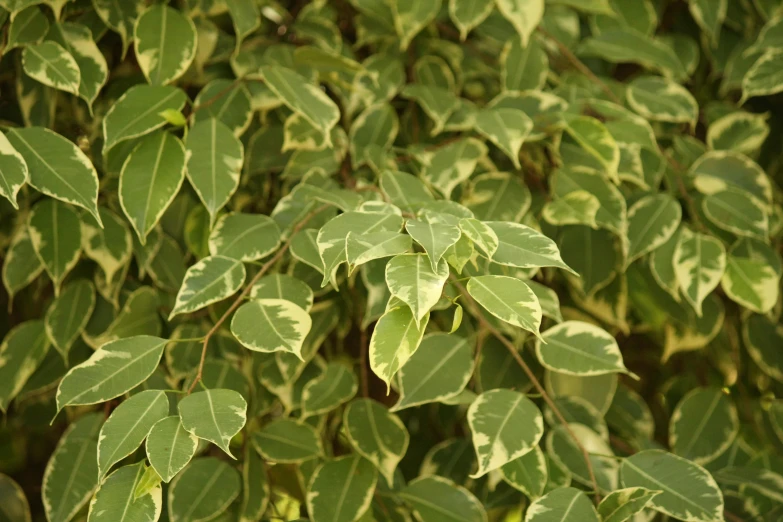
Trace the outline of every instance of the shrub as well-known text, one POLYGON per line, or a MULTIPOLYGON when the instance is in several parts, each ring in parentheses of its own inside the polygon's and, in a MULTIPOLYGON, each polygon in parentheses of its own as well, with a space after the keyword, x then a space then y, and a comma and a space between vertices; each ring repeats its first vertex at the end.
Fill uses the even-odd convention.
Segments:
POLYGON ((317 522, 513 522, 778 520, 783 502, 783 328, 779 327, 782 214, 777 180, 781 160, 778 92, 783 91, 783 8, 779 0, 364 0, 272 1, 0 0, 3 54, 0 66, 0 249, 3 281, 0 360, 0 520, 198 522, 308 519, 317 522))

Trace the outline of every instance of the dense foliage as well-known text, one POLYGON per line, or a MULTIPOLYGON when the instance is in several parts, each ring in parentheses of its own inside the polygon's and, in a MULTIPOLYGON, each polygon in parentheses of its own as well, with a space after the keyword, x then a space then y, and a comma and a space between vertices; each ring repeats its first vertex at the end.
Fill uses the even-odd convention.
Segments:
POLYGON ((783 330, 779 324, 782 222, 780 93, 783 90, 783 2, 779 0, 184 0, 0 0, 0 257, 2 268, 0 335, 0 521, 98 522, 311 520, 315 522, 607 522, 779 520, 783 515, 783 330))

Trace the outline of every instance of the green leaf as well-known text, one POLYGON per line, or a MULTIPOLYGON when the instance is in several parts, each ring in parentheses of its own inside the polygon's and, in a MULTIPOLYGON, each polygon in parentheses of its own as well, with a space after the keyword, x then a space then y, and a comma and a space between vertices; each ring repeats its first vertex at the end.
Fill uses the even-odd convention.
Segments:
POLYGON ((543 366, 551 370, 571 375, 590 376, 616 372, 632 374, 625 367, 619 347, 613 336, 603 329, 588 323, 580 321, 566 321, 549 329, 542 334, 541 339, 536 342, 536 352, 539 360, 543 366))
POLYGON ((466 387, 473 373, 473 346, 469 340, 455 335, 443 333, 434 333, 426 336, 421 341, 420 347, 399 371, 398 389, 399 399, 391 411, 396 411, 432 402, 445 402, 458 396, 466 387))
POLYGON ((59 385, 56 398, 58 411, 68 405, 84 405, 95 404, 110 400, 128 392, 146 380, 158 366, 165 346, 168 341, 157 337, 143 335, 114 341, 104 344, 86 361, 70 369, 59 385))
POLYGON ((620 150, 614 138, 605 126, 598 120, 589 116, 578 116, 566 119, 565 130, 579 145, 586 152, 600 163, 609 179, 619 184, 618 169, 620 162, 620 150))
POLYGON ((323 448, 319 435, 313 427, 306 423, 291 419, 277 418, 252 435, 252 442, 256 449, 266 460, 278 463, 299 463, 323 455, 323 448))
POLYGON ((755 96, 773 95, 783 91, 783 82, 780 77, 781 65, 783 65, 783 51, 776 49, 771 49, 764 52, 761 56, 747 71, 742 79, 742 96, 741 103, 755 96))
POLYGON ((240 510, 240 522, 248 522, 260 520, 269 503, 271 494, 267 470, 263 460, 254 449, 251 444, 247 444, 245 451, 242 469, 243 488, 242 493, 242 498, 240 510))
POLYGON ((283 102, 290 109, 301 116, 326 136, 339 120, 339 110, 332 100, 322 91, 308 82, 305 78, 290 69, 274 65, 269 65, 261 68, 261 72, 267 85, 283 102))
POLYGON ((631 29, 622 29, 604 32, 597 36, 585 38, 581 43, 576 53, 581 56, 601 58, 611 63, 622 63, 627 62, 636 63, 644 67, 659 71, 665 75, 680 79, 686 76, 683 64, 672 49, 660 41, 631 29))
POLYGON ((488 225, 474 218, 464 218, 460 220, 459 225, 463 235, 467 237, 484 252, 487 258, 491 260, 498 247, 499 242, 496 234, 488 225))
POLYGON ((648 76, 635 79, 628 85, 627 96, 629 106, 640 115, 649 120, 677 123, 688 123, 694 126, 698 116, 698 105, 695 99, 687 89, 672 81, 659 77, 648 76))
POLYGON ((471 277, 467 285, 468 293, 484 308, 494 316, 506 322, 519 327, 532 333, 538 337, 542 316, 541 308, 535 293, 522 281, 513 277, 488 275, 488 276, 471 277))
POLYGON ((493 258, 493 262, 502 265, 520 268, 530 268, 546 266, 558 267, 573 272, 562 260, 557 246, 552 240, 528 226, 515 223, 492 221, 486 223, 495 233, 498 238, 498 248, 493 258))
POLYGON ((739 236, 751 237, 765 241, 769 238, 769 222, 767 214, 761 203, 746 192, 730 188, 729 189, 711 193, 702 200, 702 207, 704 214, 711 223, 720 228, 739 236))
POLYGON ((533 129, 533 121, 522 111, 510 108, 492 108, 480 111, 475 117, 475 127, 477 132, 488 139, 510 158, 516 169, 521 169, 519 158, 519 152, 525 140, 533 129))
POLYGON ((240 261, 222 256, 208 256, 189 268, 178 294, 172 311, 169 316, 169 320, 178 314, 194 312, 211 304, 222 300, 234 294, 241 288, 245 281, 246 275, 244 266, 240 261))
POLYGON ((231 322, 231 331, 240 343, 250 350, 269 353, 278 351, 289 352, 294 354, 301 359, 302 344, 312 325, 312 321, 307 312, 294 303, 283 299, 259 299, 247 303, 241 306, 234 315, 231 322))
POLYGON ((504 481, 530 498, 535 499, 542 495, 547 482, 548 474, 545 455, 537 445, 533 450, 503 465, 500 469, 500 471, 504 481))
POLYGON ((713 48, 717 47, 719 44, 721 27, 727 14, 728 0, 690 0, 688 3, 690 12, 694 19, 702 30, 713 48))
MULTIPOLYGON (((240 82, 226 78, 212 80, 202 88, 194 101, 194 117, 196 124, 215 119, 226 126, 233 136, 239 138, 250 125, 253 115, 252 98, 247 86, 244 82, 240 82)), ((232 146, 232 150, 236 147, 232 146)))
POLYGON ((598 512, 601 518, 602 522, 623 522, 630 519, 647 507, 651 499, 660 493, 656 491, 652 491, 642 487, 633 487, 614 491, 602 499, 598 507, 598 512))
POLYGON ((72 56, 80 70, 80 81, 78 91, 79 96, 84 99, 90 109, 100 90, 105 84, 108 77, 108 66, 102 53, 93 39, 93 35, 87 27, 73 23, 63 23, 53 27, 62 38, 56 38, 72 56))
POLYGON ((448 9, 450 18, 460 31, 460 39, 464 41, 471 30, 483 22, 490 14, 494 8, 494 3, 490 0, 449 0, 448 9))
POLYGON ((757 491, 766 497, 776 502, 783 502, 783 477, 779 474, 767 469, 745 466, 747 467, 735 467, 731 466, 722 469, 714 473, 715 479, 720 483, 734 486, 738 486, 745 491, 750 490, 757 491))
POLYGON ((617 375, 613 373, 594 376, 577 376, 550 371, 547 371, 544 379, 547 390, 553 398, 577 396, 594 406, 600 412, 604 413, 609 409, 617 387, 618 379, 617 375))
POLYGON ((129 263, 132 253, 132 235, 125 221, 115 214, 101 206, 99 213, 103 225, 102 229, 90 216, 82 220, 81 235, 82 247, 86 256, 93 260, 100 266, 107 281, 112 281, 117 274, 129 263))
POLYGON ((179 415, 162 418, 156 422, 149 431, 145 445, 147 458, 152 466, 164 482, 170 482, 188 463, 195 454, 198 446, 198 438, 183 427, 179 415))
POLYGON ((768 122, 769 114, 755 114, 742 111, 735 111, 727 114, 711 122, 707 130, 706 142, 710 149, 717 150, 731 150, 745 154, 752 154, 761 147, 769 134, 770 130, 768 122))
POLYGON ((5 133, 8 140, 24 159, 29 171, 28 183, 38 191, 67 203, 81 207, 87 210, 100 222, 97 205, 98 191, 98 179, 97 172, 88 158, 76 145, 53 131, 39 127, 14 128, 5 133))
POLYGON ((302 393, 302 417, 304 418, 329 412, 353 398, 358 389, 358 382, 355 374, 343 364, 335 363, 329 363, 320 375, 306 384, 302 393))
POLYGON ((325 463, 318 467, 311 479, 308 488, 306 497, 308 512, 314 522, 352 522, 360 518, 368 509, 372 500, 377 480, 377 471, 370 462, 357 455, 348 455, 325 463))
POLYGON ((626 265, 628 265, 634 260, 660 247, 669 240, 678 228, 682 218, 682 209, 679 203, 669 195, 662 194, 645 196, 632 205, 628 212, 628 236, 629 244, 626 265))
POLYGON ((374 260, 404 254, 410 251, 412 247, 412 236, 395 232, 377 232, 370 234, 358 235, 348 231, 346 238, 346 257, 349 268, 349 275, 358 266, 374 260))
POLYGON ((394 262, 394 259, 421 259, 428 256, 431 266, 431 273, 435 273, 439 274, 443 269, 440 263, 441 259, 447 250, 458 241, 461 235, 460 228, 450 225, 410 219, 406 223, 405 229, 411 237, 424 248, 428 255, 424 256, 419 255, 415 258, 406 257, 408 258, 395 257, 390 263, 394 262))
POLYGON ((777 302, 779 293, 778 283, 781 276, 769 265, 767 260, 747 257, 740 257, 733 248, 727 257, 726 269, 721 280, 721 287, 728 297, 743 306, 757 313, 766 313, 772 309, 777 302))
POLYGON ((395 0, 394 2, 390 2, 393 18, 394 27, 399 38, 399 47, 401 51, 407 50, 409 45, 415 36, 435 18, 441 7, 441 0, 395 0))
POLYGON ((704 154, 695 161, 690 170, 694 185, 701 193, 708 195, 732 188, 748 193, 764 205, 769 206, 772 202, 772 190, 769 178, 760 166, 744 155, 730 151, 711 151, 704 154))
POLYGON ((280 230, 275 221, 268 216, 257 214, 230 213, 223 216, 218 220, 209 237, 209 247, 211 255, 218 255, 233 258, 242 261, 252 261, 263 258, 276 250, 280 243, 280 230))
POLYGON ((234 458, 229 448, 230 440, 245 426, 247 404, 243 397, 235 391, 226 389, 212 389, 194 393, 182 399, 178 406, 183 427, 190 433, 199 438, 210 441, 222 449, 225 453, 234 458))
POLYGON ((21 47, 27 44, 34 44, 40 42, 47 34, 49 30, 49 22, 47 18, 37 6, 31 6, 18 13, 13 19, 8 27, 8 37, 6 49, 10 50, 16 47, 21 47))
POLYGON ((103 120, 103 131, 104 137, 103 154, 105 155, 116 145, 124 141, 142 136, 164 126, 168 121, 160 114, 166 111, 181 111, 185 105, 187 98, 185 92, 178 88, 167 86, 135 85, 127 90, 110 108, 103 120))
POLYGON ((24 492, 22 488, 12 479, 4 474, 0 474, 0 499, 4 515, 11 521, 29 522, 31 520, 30 507, 24 492))
POLYGON ((369 356, 371 369, 377 376, 387 384, 387 391, 393 377, 408 361, 418 348, 430 317, 426 312, 421 321, 417 320, 409 306, 398 306, 385 312, 378 321, 373 331, 369 346, 369 356))
POLYGON ((50 306, 45 317, 45 329, 47 337, 66 361, 69 350, 86 326, 94 309, 96 300, 94 286, 88 281, 81 279, 68 284, 50 306))
POLYGON ((415 83, 405 85, 401 93, 402 97, 408 99, 416 101, 434 124, 431 134, 436 135, 442 131, 449 117, 456 110, 461 100, 449 91, 440 87, 415 83))
POLYGON ((134 27, 134 49, 140 68, 151 85, 167 85, 184 74, 192 62, 196 53, 197 35, 195 26, 190 18, 184 15, 179 11, 164 5, 154 5, 143 11, 136 21, 134 27))
POLYGON ((429 476, 425 477, 419 477, 409 483, 398 495, 408 504, 412 507, 421 522, 487 522, 487 515, 481 502, 471 493, 466 489, 445 478, 436 476, 429 476))
POLYGON ((650 507, 671 517, 686 520, 704 522, 723 519, 724 500, 720 490, 712 477, 705 469, 685 459, 660 450, 646 450, 624 459, 621 466, 621 480, 624 487, 643 487, 653 491, 657 490, 662 492, 650 500, 650 507))
POLYGON ((103 413, 93 412, 84 416, 69 426, 58 443, 46 466, 43 478, 42 498, 47 520, 53 522, 69 522, 88 501, 99 484, 98 464, 96 457, 99 431, 104 420, 103 413))
POLYGON ((123 211, 130 221, 142 244, 145 244, 147 236, 156 225, 179 191, 185 176, 186 151, 180 140, 168 132, 159 132, 143 138, 124 163, 120 176, 119 197, 123 211))
POLYGON ((469 195, 462 203, 473 212, 477 218, 486 221, 504 221, 519 222, 530 206, 531 202, 531 195, 529 189, 517 176, 504 172, 494 172, 479 175, 473 178, 468 191, 469 195))
POLYGON ((22 55, 22 62, 25 74, 49 87, 75 94, 79 94, 80 74, 78 64, 68 51, 61 45, 54 41, 47 41, 37 44, 29 44, 25 46, 22 55))
POLYGON ((17 325, 6 334, 0 346, 0 411, 5 413, 14 397, 22 390, 25 384, 43 360, 49 348, 49 341, 45 334, 43 321, 38 320, 30 320, 17 325))
POLYGON ((369 107, 359 115, 351 126, 349 134, 350 144, 350 155, 353 167, 355 168, 368 163, 373 164, 372 158, 375 149, 386 150, 393 144, 399 131, 399 120, 396 112, 389 103, 379 103, 369 107))
POLYGON ((533 39, 524 47, 519 39, 513 38, 506 43, 500 56, 502 85, 506 91, 522 91, 537 90, 544 87, 549 69, 549 61, 546 53, 537 40, 533 39))
POLYGON ((156 423, 167 416, 169 411, 169 401, 164 392, 155 390, 149 390, 141 392, 122 402, 112 413, 101 428, 97 452, 98 458, 99 474, 102 478, 111 468, 115 464, 136 451, 156 423))
POLYGON ((5 135, 0 132, 0 194, 9 200, 16 210, 18 207, 17 200, 17 195, 22 186, 27 182, 29 176, 27 164, 22 156, 13 146, 5 135))
POLYGON ((243 160, 243 145, 233 134, 229 128, 215 118, 197 122, 188 133, 186 142, 187 156, 187 175, 188 179, 210 214, 210 223, 214 223, 217 213, 229 200, 238 187, 243 160))
POLYGON ((584 190, 576 190, 547 203, 542 210, 542 217, 551 224, 560 226, 569 225, 584 225, 594 228, 598 228, 596 217, 602 205, 596 196, 589 192, 584 190))
POLYGON ((370 234, 375 232, 388 231, 399 232, 403 221, 402 217, 395 214, 360 212, 347 212, 337 216, 329 221, 317 232, 317 246, 320 259, 321 258, 324 276, 322 287, 330 282, 337 289, 336 271, 342 263, 347 262, 345 243, 349 232, 361 235, 370 234))
POLYGON ((223 461, 213 457, 202 457, 193 460, 176 478, 171 484, 168 493, 168 514, 171 522, 206 522, 225 512, 241 492, 241 478, 239 473, 234 467, 223 461))
POLYGON ((731 400, 718 388, 702 388, 690 391, 677 405, 672 415, 669 427, 669 442, 673 452, 678 455, 698 464, 706 464, 721 455, 733 442, 739 431, 739 421, 736 409, 731 400))
POLYGON ((478 470, 471 477, 479 477, 508 463, 531 451, 538 443, 543 433, 543 417, 534 403, 520 393, 504 389, 496 389, 484 393, 478 396, 468 409, 468 420, 473 438, 473 443, 478 462, 478 470))
POLYGON ((721 242, 713 237, 686 229, 682 230, 674 255, 674 264, 676 277, 684 296, 694 309, 700 318, 702 314, 702 303, 707 296, 719 283, 724 273, 726 265, 726 252, 721 242))
POLYGON ((96 13, 104 23, 120 36, 122 41, 122 56, 124 57, 131 40, 133 39, 133 30, 136 19, 142 6, 136 3, 116 2, 112 0, 91 0, 96 13))
POLYGON ((363 398, 352 401, 346 408, 343 417, 343 422, 347 438, 354 450, 373 464, 390 485, 394 482, 394 476, 397 466, 407 451, 409 443, 409 433, 397 415, 389 412, 383 405, 370 399, 363 398))
POLYGON ((554 490, 533 502, 528 508, 525 522, 599 522, 599 516, 585 493, 577 489, 569 487, 563 487, 554 490))
POLYGON ((554 194, 559 197, 564 197, 572 192, 581 191, 586 191, 594 195, 601 205, 595 215, 595 220, 599 227, 606 229, 621 237, 627 235, 627 220, 626 201, 618 188, 598 172, 591 172, 586 169, 581 170, 562 168, 555 175, 552 181, 554 188, 554 194))
POLYGON ((160 332, 160 319, 157 312, 159 301, 157 292, 150 287, 146 286, 137 289, 129 295, 122 308, 106 330, 101 335, 99 339, 109 341, 139 335, 150 335, 157 336, 160 332))
POLYGON ((81 223, 79 216, 73 208, 58 201, 47 198, 35 205, 29 215, 28 229, 33 247, 54 285, 55 295, 59 295, 61 283, 78 262, 81 251, 81 236, 80 231, 81 223))
POLYGON ((403 212, 416 213, 423 204, 433 200, 433 196, 422 182, 414 176, 405 172, 386 170, 381 173, 379 182, 380 188, 383 193, 389 201, 399 207, 403 212))
POLYGON ((423 164, 421 177, 448 199, 454 190, 470 178, 478 163, 487 156, 488 150, 484 143, 474 138, 467 138, 457 140, 442 147, 433 152, 422 152, 419 156, 423 164))
POLYGON ((586 462, 585 457, 575 440, 579 440, 582 447, 590 448, 588 458, 599 489, 603 491, 611 491, 617 488, 617 476, 619 464, 613 456, 613 451, 605 439, 590 428, 580 423, 570 423, 566 425, 560 424, 549 432, 546 441, 547 453, 552 460, 571 475, 575 481, 589 488, 593 483, 591 474, 586 462))
POLYGON ((544 13, 544 0, 538 0, 527 1, 521 0, 496 0, 496 5, 498 10, 511 24, 519 35, 523 45, 526 46, 533 32, 540 23, 544 13))

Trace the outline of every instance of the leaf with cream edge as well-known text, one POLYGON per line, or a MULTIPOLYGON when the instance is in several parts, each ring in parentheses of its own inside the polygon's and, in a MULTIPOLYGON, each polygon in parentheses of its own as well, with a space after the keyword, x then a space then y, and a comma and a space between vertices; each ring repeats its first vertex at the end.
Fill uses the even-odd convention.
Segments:
POLYGON ((556 244, 549 238, 537 231, 525 225, 510 222, 491 221, 485 222, 495 233, 498 238, 498 247, 493 257, 492 261, 497 264, 521 268, 554 267, 561 268, 575 274, 577 274, 563 262, 556 244))
POLYGON ((168 515, 171 522, 206 522, 225 512, 232 503, 241 493, 241 478, 239 472, 227 462, 213 457, 200 457, 192 461, 176 478, 170 485, 168 492, 168 515))
POLYGON ((471 297, 494 316, 502 320, 532 333, 540 338, 539 330, 542 318, 542 311, 535 293, 522 281, 513 276, 483 276, 471 277, 467 285, 467 290, 471 297))
POLYGON ((197 38, 196 28, 190 17, 186 16, 180 11, 165 5, 153 5, 143 11, 136 21, 134 27, 134 49, 140 68, 151 85, 165 85, 182 76, 191 64, 196 54, 197 38))
POLYGON ((599 518, 594 507, 584 492, 571 487, 560 487, 537 499, 528 507, 524 522, 599 522, 599 518))
POLYGON ((234 315, 231 322, 231 331, 237 339, 244 347, 257 352, 273 352, 280 351, 293 353, 301 359, 301 352, 303 343, 312 326, 312 319, 307 312, 292 302, 281 299, 258 299, 246 303, 239 308, 234 315))
POLYGON ((530 498, 533 499, 540 497, 543 493, 547 483, 548 473, 546 459, 544 452, 537 445, 533 450, 505 464, 499 469, 504 481, 530 498))
POLYGON ((2 500, 2 511, 8 520, 24 522, 31 522, 31 517, 29 503, 21 486, 11 478, 4 474, 0 474, 0 500, 2 500))
POLYGON ((401 51, 407 50, 409 45, 415 36, 431 22, 438 13, 441 7, 441 0, 429 0, 424 2, 420 2, 415 0, 400 0, 390 4, 393 18, 394 27, 399 38, 399 47, 401 51))
POLYGON ((661 492, 650 500, 649 507, 674 518, 691 522, 710 522, 723 519, 724 499, 722 493, 712 476, 702 467, 687 460, 661 450, 645 450, 622 460, 621 469, 621 482, 624 487, 641 487, 661 492))
POLYGON ((95 306, 96 299, 94 286, 88 281, 83 279, 69 283, 52 303, 47 311, 45 318, 45 330, 47 336, 57 351, 66 359, 71 346, 79 336, 89 320, 95 306))
POLYGON ((391 294, 409 306, 415 320, 420 323, 440 298, 446 281, 449 275, 449 269, 445 260, 441 260, 437 263, 436 268, 432 268, 428 254, 402 254, 394 257, 387 263, 385 274, 387 284, 391 294))
POLYGON ((100 478, 105 476, 112 466, 134 452, 142 443, 156 423, 167 416, 169 411, 169 402, 165 392, 156 390, 147 390, 139 393, 124 401, 113 411, 104 424, 100 432, 98 446, 98 461, 100 478))
POLYGON ((470 491, 446 478, 434 475, 415 478, 397 494, 413 509, 419 521, 423 522, 487 522, 488 518, 483 505, 470 491))
POLYGON ((86 256, 96 262, 102 269, 106 281, 112 281, 117 274, 129 263, 132 253, 132 236, 126 221, 113 212, 101 206, 98 211, 103 223, 102 229, 91 217, 83 217, 81 234, 82 238, 82 247, 86 256))
POLYGON ((213 389, 193 393, 180 401, 178 407, 182 424, 187 431, 197 437, 212 442, 232 458, 235 458, 231 452, 229 446, 231 440, 244 426, 247 419, 246 414, 247 404, 241 394, 229 389, 213 389))
POLYGON ((252 522, 260 520, 268 507, 271 495, 269 480, 266 467, 264 461, 251 444, 246 444, 242 469, 242 495, 239 522, 252 522))
POLYGON ((674 265, 676 278, 684 296, 694 309, 699 317, 702 313, 702 303, 707 296, 720 282, 726 267, 726 253, 722 243, 714 237, 687 229, 683 229, 678 243, 674 253, 674 265))
POLYGON ((335 363, 329 363, 322 374, 307 383, 304 387, 302 394, 302 419, 325 413, 333 410, 353 398, 358 389, 358 382, 354 373, 343 364, 335 363))
POLYGON ((185 92, 178 88, 170 86, 157 86, 141 84, 130 87, 110 108, 103 120, 103 133, 104 139, 103 152, 104 156, 116 145, 124 141, 139 137, 147 134, 166 125, 166 119, 160 115, 168 111, 181 111, 185 105, 187 98, 185 92))
POLYGON ((194 312, 211 304, 222 300, 236 293, 245 282, 246 274, 244 266, 240 261, 222 256, 210 256, 189 267, 179 291, 173 308, 169 316, 169 320, 179 314, 194 312))
POLYGON ((719 228, 740 236, 752 237, 766 242, 769 235, 769 219, 766 210, 762 204, 745 191, 730 188, 726 190, 718 191, 708 195, 702 200, 702 209, 706 218, 719 228))
POLYGON ((454 190, 468 180, 479 162, 486 158, 488 151, 487 146, 480 140, 473 138, 464 138, 447 144, 432 152, 423 152, 418 155, 423 165, 421 178, 447 198, 450 198, 454 190))
POLYGON ((29 176, 27 164, 22 156, 13 146, 9 141, 5 134, 0 133, 0 194, 9 200, 15 209, 18 209, 17 195, 22 186, 27 182, 29 176))
POLYGON ((523 111, 511 108, 489 108, 481 111, 476 115, 475 124, 476 131, 494 144, 510 158, 516 169, 521 169, 519 158, 519 152, 525 140, 533 129, 533 122, 523 111))
POLYGON ((420 344, 430 316, 426 313, 421 321, 417 321, 409 306, 398 306, 385 312, 377 322, 370 341, 369 348, 370 367, 375 374, 387 384, 387 394, 390 387, 392 378, 408 361, 418 348, 420 344))
POLYGON ((314 522, 352 522, 360 518, 370 507, 377 480, 377 470, 370 462, 358 455, 347 455, 321 464, 314 473, 307 488, 306 501, 309 514, 314 522))
POLYGON ((314 296, 312 289, 302 280, 286 274, 270 274, 259 279, 251 288, 249 296, 254 299, 282 299, 292 302, 308 312, 312 309, 314 296))
POLYGON ((539 360, 544 367, 560 373, 583 376, 591 376, 617 372, 626 373, 634 378, 638 378, 626 368, 618 345, 614 337, 605 330, 586 322, 571 320, 559 324, 545 331, 536 343, 536 352, 539 360))
POLYGON ((448 7, 449 15, 452 21, 460 31, 460 39, 464 41, 471 30, 483 22, 490 14, 493 10, 495 3, 491 0, 449 0, 448 7))
POLYGON ((461 231, 457 226, 410 219, 406 223, 405 228, 408 233, 426 252, 431 265, 431 271, 436 273, 442 270, 441 260, 446 251, 458 241, 461 236, 461 231))
POLYGON ((119 196, 121 207, 144 246, 149 233, 157 224, 179 191, 185 177, 185 166, 186 154, 184 146, 179 139, 170 133, 161 131, 144 138, 128 157, 124 164, 120 175, 119 196))
POLYGON ((210 215, 210 224, 214 224, 218 211, 227 203, 238 187, 244 154, 243 146, 226 125, 213 118, 197 122, 188 132, 186 141, 187 159, 187 177, 210 215))
POLYGON ((77 213, 73 208, 56 200, 45 198, 34 206, 28 217, 28 230, 33 248, 53 283, 55 295, 59 296, 61 283, 78 262, 81 251, 81 222, 77 213))
POLYGON ((681 399, 673 411, 669 426, 669 444, 674 453, 698 464, 706 464, 714 460, 731 445, 739 432, 740 424, 736 408, 729 397, 717 388, 700 388, 691 391, 681 399))
POLYGON ((600 121, 589 116, 566 117, 565 130, 571 138, 578 143, 581 148, 603 166, 606 176, 616 184, 619 184, 618 169, 620 161, 620 150, 614 138, 600 121))
POLYGON ((498 238, 495 232, 488 226, 480 220, 473 218, 464 218, 460 220, 459 225, 463 235, 467 237, 484 253, 487 258, 491 260, 498 247, 498 238))
POLYGON ((299 74, 289 69, 276 65, 268 65, 261 68, 260 72, 266 84, 288 108, 301 116, 328 137, 330 130, 338 123, 340 116, 339 109, 327 95, 299 74))
POLYGON ((656 249, 668 241, 677 229, 682 219, 682 208, 676 200, 667 194, 644 196, 629 208, 628 215, 628 238, 629 242, 626 266, 636 259, 656 249))
POLYGON ((209 250, 212 255, 218 255, 238 259, 245 262, 258 260, 274 252, 279 247, 281 234, 277 223, 268 216, 260 214, 229 213, 220 217, 211 232, 209 238, 209 250))
POLYGON ((0 411, 6 413, 11 402, 23 388, 25 384, 42 362, 49 348, 49 341, 46 336, 43 321, 37 320, 30 320, 17 325, 6 334, 0 346, 0 411))
POLYGON ((648 505, 651 499, 660 493, 657 491, 652 491, 642 487, 634 487, 630 488, 619 489, 614 491, 602 499, 598 507, 598 512, 601 517, 602 522, 623 522, 632 518, 638 513, 642 512, 648 505))
POLYGON ((78 65, 72 55, 61 45, 54 41, 48 40, 41 43, 25 45, 22 55, 22 62, 25 74, 47 86, 74 94, 78 94, 80 82, 80 71, 78 65))
POLYGON ((109 522, 131 520, 146 520, 153 521, 159 519, 162 509, 162 489, 159 484, 151 488, 138 498, 135 493, 144 476, 145 468, 144 463, 137 463, 120 468, 107 477, 96 492, 90 504, 87 522, 109 522))
POLYGON ((198 446, 198 437, 187 431, 182 424, 179 415, 165 417, 153 425, 147 436, 145 447, 147 457, 150 463, 164 482, 170 482, 190 461, 195 454, 198 446))
POLYGON ((380 189, 385 196, 392 203, 399 207, 402 211, 416 213, 423 204, 433 200, 433 196, 421 180, 409 173, 389 170, 386 170, 381 173, 379 181, 380 189))
POLYGON ((472 434, 474 448, 478 462, 478 469, 471 477, 480 477, 520 457, 533 449, 538 443, 544 431, 543 417, 534 403, 520 393, 505 389, 496 389, 484 393, 478 396, 468 409, 468 420, 472 434))
POLYGON ((544 0, 496 0, 496 5, 501 14, 508 20, 515 29, 519 35, 523 45, 526 46, 532 34, 541 21, 544 13, 544 0))
POLYGON ((686 88, 670 80, 655 76, 643 76, 632 81, 628 86, 627 97, 629 106, 640 115, 649 120, 676 123, 688 123, 694 126, 697 119, 699 107, 697 102, 686 88))
POLYGON ((407 451, 409 443, 409 435, 407 429, 398 416, 390 412, 381 404, 371 399, 362 398, 352 401, 346 408, 343 415, 343 424, 347 438, 354 450, 373 464, 389 484, 393 484, 395 471, 399 463, 407 451))
POLYGON ((721 280, 721 287, 728 297, 739 304, 757 313, 768 313, 777 302, 779 293, 778 283, 780 276, 773 267, 768 264, 766 260, 738 256, 733 249, 728 255, 726 269, 721 280))
POLYGON ((91 213, 100 224, 100 218, 97 207, 98 191, 98 175, 88 157, 74 144, 62 136, 48 129, 39 127, 9 128, 6 136, 11 145, 23 158, 29 171, 28 184, 40 192, 70 204, 84 208, 91 213))
POLYGON ((100 347, 87 361, 70 369, 60 382, 56 397, 58 413, 63 407, 70 405, 90 405, 110 400, 128 392, 146 380, 157 368, 168 340, 152 336, 142 335, 109 342, 100 347))
POLYGON ((123 58, 133 37, 133 26, 138 15, 140 6, 134 3, 128 3, 114 2, 111 0, 93 0, 92 3, 99 18, 109 27, 114 31, 118 33, 122 41, 123 58))
POLYGON ((323 455, 323 448, 318 432, 310 425, 304 422, 286 418, 279 418, 267 424, 252 435, 252 442, 256 449, 266 460, 278 463, 300 463, 323 455))
POLYGON ((350 275, 358 266, 376 259, 395 256, 409 252, 412 247, 412 239, 409 235, 396 232, 381 231, 370 234, 359 235, 349 231, 346 237, 346 256, 350 275))
POLYGON ((391 411, 395 411, 433 402, 445 402, 459 395, 465 388, 473 373, 474 362, 473 357, 473 343, 467 339, 456 335, 443 333, 432 333, 423 338, 419 348, 399 371, 398 389, 400 398, 391 411))

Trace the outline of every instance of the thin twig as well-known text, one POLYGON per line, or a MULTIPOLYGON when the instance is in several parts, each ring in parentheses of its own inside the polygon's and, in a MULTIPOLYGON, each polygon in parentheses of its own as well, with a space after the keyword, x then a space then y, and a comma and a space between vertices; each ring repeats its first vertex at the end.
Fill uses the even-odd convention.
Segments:
POLYGON ((589 454, 584 446, 572 430, 567 421, 528 365, 521 357, 513 343, 507 338, 488 321, 473 298, 466 289, 452 274, 450 278, 452 283, 464 297, 474 316, 482 327, 496 338, 508 349, 512 356, 527 375, 538 392, 578 447, 584 459, 594 490, 596 505, 601 501, 600 491, 589 454))
POLYGON ((612 91, 608 85, 597 76, 577 57, 561 42, 550 33, 541 27, 538 27, 538 31, 555 45, 559 51, 571 64, 575 68, 585 75, 603 90, 612 101, 622 105, 620 98, 612 91))
POLYGON ((191 394, 195 387, 201 380, 207 352, 209 340, 219 330, 222 325, 228 318, 241 304, 244 299, 251 291, 253 287, 263 275, 279 261, 289 248, 291 243, 291 239, 316 215, 326 208, 328 205, 322 205, 305 216, 293 229, 288 239, 272 258, 267 261, 255 275, 231 305, 217 321, 204 337, 201 356, 196 376, 189 388, 187 393, 191 394))

